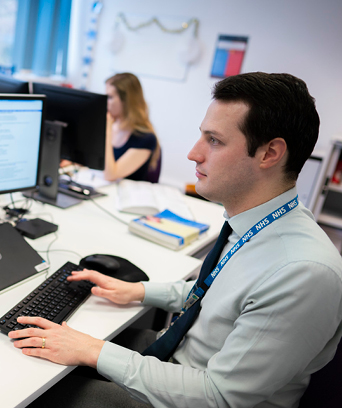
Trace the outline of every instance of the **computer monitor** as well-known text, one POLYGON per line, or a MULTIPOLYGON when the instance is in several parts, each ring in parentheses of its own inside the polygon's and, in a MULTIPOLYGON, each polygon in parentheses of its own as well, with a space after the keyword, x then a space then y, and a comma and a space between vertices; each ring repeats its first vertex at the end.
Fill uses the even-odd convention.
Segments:
POLYGON ((299 199, 309 210, 313 212, 318 196, 321 190, 323 163, 324 155, 317 152, 317 153, 314 152, 308 159, 305 163, 300 173, 297 180, 297 188, 299 199))
POLYGON ((19 80, 13 78, 13 77, 6 75, 0 74, 0 93, 7 93, 5 94, 11 93, 28 94, 29 92, 29 86, 28 82, 26 82, 19 80))
POLYGON ((44 115, 45 111, 45 96, 40 95, 0 94, 0 194, 22 191, 37 187, 39 174, 40 153, 44 115))
POLYGON ((83 165, 92 169, 103 170, 105 161, 105 142, 106 126, 107 96, 102 94, 95 93, 42 83, 33 83, 33 93, 46 95, 47 99, 46 116, 46 120, 53 121, 63 122, 67 125, 63 130, 61 153, 61 158, 83 165))

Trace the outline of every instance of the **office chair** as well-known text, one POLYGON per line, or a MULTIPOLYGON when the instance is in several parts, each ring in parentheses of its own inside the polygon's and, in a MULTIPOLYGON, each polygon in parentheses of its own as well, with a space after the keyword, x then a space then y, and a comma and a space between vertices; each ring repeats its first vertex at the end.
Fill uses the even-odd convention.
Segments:
POLYGON ((162 152, 160 148, 160 154, 155 168, 153 169, 149 169, 148 171, 148 175, 147 177, 149 182, 154 183, 158 183, 161 170, 162 158, 162 152))
POLYGON ((301 398, 298 408, 342 408, 342 341, 340 341, 334 358, 323 368, 312 375, 311 380, 308 387, 301 398))

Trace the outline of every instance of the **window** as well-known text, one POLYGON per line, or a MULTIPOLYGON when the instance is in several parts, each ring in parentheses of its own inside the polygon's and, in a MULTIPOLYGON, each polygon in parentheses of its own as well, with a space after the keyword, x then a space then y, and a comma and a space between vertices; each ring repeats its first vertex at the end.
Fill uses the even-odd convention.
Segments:
POLYGON ((66 75, 69 30, 71 7, 71 0, 0 0, 0 54, 0 65, 5 64, 9 66, 13 66, 14 71, 28 70, 39 76, 66 75))
POLYGON ((12 54, 15 32, 18 4, 18 0, 0 0, 0 73, 13 73, 12 54))

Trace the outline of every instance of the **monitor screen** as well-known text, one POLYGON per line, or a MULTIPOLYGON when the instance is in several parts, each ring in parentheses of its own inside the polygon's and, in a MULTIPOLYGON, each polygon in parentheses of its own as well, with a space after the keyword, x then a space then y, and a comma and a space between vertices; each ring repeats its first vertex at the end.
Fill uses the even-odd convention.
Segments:
POLYGON ((0 194, 11 192, 20 191, 36 187, 38 183, 39 165, 42 128, 44 116, 45 97, 40 95, 0 94, 0 194))
POLYGON ((33 83, 33 92, 36 94, 43 94, 47 96, 46 120, 63 122, 67 125, 63 130, 63 134, 61 152, 61 158, 86 166, 92 169, 104 170, 105 150, 106 116, 107 108, 107 95, 78 90, 48 84, 38 83, 33 83))
POLYGON ((7 75, 4 75, 0 74, 0 93, 14 93, 25 94, 29 93, 29 86, 28 82, 24 82, 13 78, 7 75))

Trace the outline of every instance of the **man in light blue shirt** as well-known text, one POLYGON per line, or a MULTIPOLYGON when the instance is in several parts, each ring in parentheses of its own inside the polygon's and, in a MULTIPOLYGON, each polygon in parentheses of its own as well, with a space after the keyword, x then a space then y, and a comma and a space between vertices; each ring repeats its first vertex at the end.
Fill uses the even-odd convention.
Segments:
MULTIPOLYGON (((194 407, 295 408, 313 373, 332 360, 342 333, 342 263, 340 254, 314 220, 312 215, 301 203, 282 215, 284 204, 295 201, 297 176, 313 149, 318 136, 319 121, 314 102, 304 82, 288 74, 249 73, 227 78, 217 83, 213 93, 213 100, 201 125, 201 136, 187 157, 196 163, 197 192, 205 198, 224 204, 224 217, 233 230, 220 257, 222 258, 256 223, 264 227, 237 251, 223 267, 202 299, 200 313, 173 355, 173 362, 163 362, 152 356, 143 356, 135 351, 90 337, 71 329, 64 322, 62 327, 40 318, 22 317, 21 323, 34 324, 42 328, 9 333, 10 338, 28 337, 14 343, 24 354, 41 357, 63 364, 92 366, 101 374, 129 392, 134 398, 156 407, 194 407), (281 216, 272 223, 266 221, 278 209, 281 216), (46 349, 40 349, 42 336, 46 338, 46 349)), ((122 304, 135 300, 171 311, 179 311, 194 283, 182 281, 170 284, 121 282, 92 271, 74 272, 70 280, 89 279, 96 283, 92 293, 122 304)), ((106 383, 99 388, 97 398, 105 397, 117 407, 114 383, 106 383)), ((84 402, 69 397, 71 406, 81 406, 84 402)), ((142 406, 133 400, 122 406, 142 406)))

